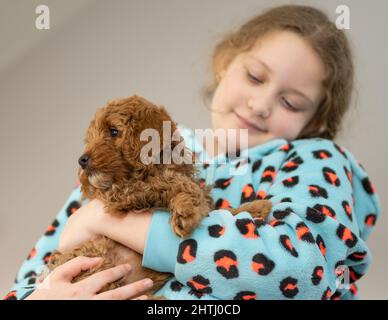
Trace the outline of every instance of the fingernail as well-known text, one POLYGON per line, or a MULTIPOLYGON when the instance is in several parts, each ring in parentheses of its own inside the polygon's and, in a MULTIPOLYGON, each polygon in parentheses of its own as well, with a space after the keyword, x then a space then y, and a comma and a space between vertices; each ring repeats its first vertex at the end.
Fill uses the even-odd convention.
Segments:
POLYGON ((102 259, 101 257, 95 257, 91 258, 92 261, 95 262, 93 261, 98 261, 102 259))
POLYGON ((147 279, 143 281, 143 286, 147 289, 152 287, 153 285, 153 281, 151 279, 147 279))

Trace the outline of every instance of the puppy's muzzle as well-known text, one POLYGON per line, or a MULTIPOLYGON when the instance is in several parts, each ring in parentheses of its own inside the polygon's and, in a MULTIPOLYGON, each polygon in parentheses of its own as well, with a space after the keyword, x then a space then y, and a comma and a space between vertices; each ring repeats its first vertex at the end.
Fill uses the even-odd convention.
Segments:
POLYGON ((89 162, 90 158, 90 156, 86 154, 82 155, 79 159, 78 162, 82 169, 85 169, 87 166, 89 162))

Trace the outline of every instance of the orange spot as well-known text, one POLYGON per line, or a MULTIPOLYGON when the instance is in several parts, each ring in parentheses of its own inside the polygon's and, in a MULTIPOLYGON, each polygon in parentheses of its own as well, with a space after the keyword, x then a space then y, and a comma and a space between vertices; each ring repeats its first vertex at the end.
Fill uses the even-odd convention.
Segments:
POLYGON ((8 293, 2 300, 7 300, 13 297, 16 297, 16 291, 12 291, 8 293))
POLYGON ((304 226, 303 227, 299 227, 297 230, 298 239, 301 239, 305 234, 309 232, 309 231, 308 227, 304 226))
POLYGON ((245 197, 249 197, 251 196, 253 192, 253 188, 250 186, 248 185, 244 187, 243 192, 245 196, 245 197))
POLYGON ((333 185, 335 185, 335 181, 339 179, 338 178, 336 174, 335 173, 327 172, 325 173, 328 175, 329 179, 333 185))
POLYGON ((368 217, 366 223, 368 226, 373 226, 374 218, 372 217, 368 217))
POLYGON ((187 262, 190 262, 194 260, 196 258, 194 257, 190 254, 191 245, 187 245, 184 250, 182 255, 183 259, 187 262))
POLYGON ((196 290, 200 290, 206 288, 206 285, 203 285, 197 282, 192 279, 190 281, 196 290))
POLYGON ((328 155, 324 152, 320 152, 320 157, 324 159, 328 158, 328 155))
POLYGON ((34 247, 30 252, 27 259, 28 259, 32 258, 36 256, 37 251, 34 247))
POLYGON ((271 179, 274 179, 276 175, 276 172, 270 171, 269 170, 264 172, 263 171, 263 175, 262 177, 264 178, 268 176, 273 178, 271 179))
POLYGON ((297 166, 297 164, 295 162, 291 161, 290 161, 286 163, 285 166, 286 167, 291 168, 297 166))
POLYGON ((229 271, 231 266, 237 266, 238 264, 238 262, 237 261, 232 259, 228 257, 224 257, 216 261, 216 265, 224 268, 228 271, 229 271))
POLYGON ((352 241, 353 237, 351 231, 349 228, 345 228, 344 231, 342 238, 343 240, 347 240, 351 239, 352 241))
POLYGON ((356 286, 357 285, 351 284, 350 287, 350 289, 354 295, 357 294, 358 290, 356 286))
POLYGON ((287 144, 285 145, 284 145, 279 149, 283 151, 288 151, 289 149, 289 145, 287 144))
POLYGON ((272 220, 268 223, 272 226, 273 226, 280 220, 275 219, 273 220, 272 220))
POLYGON ((286 246, 291 250, 295 249, 294 248, 290 240, 291 239, 287 239, 285 242, 286 246))
POLYGON ((258 273, 260 270, 264 268, 264 264, 255 262, 252 263, 252 268, 254 272, 258 273))
POLYGON ((319 246, 321 252, 324 257, 326 254, 326 248, 322 245, 324 244, 320 243, 319 246))
POLYGON ((331 295, 332 294, 330 289, 329 289, 326 294, 326 298, 330 297, 331 295))
POLYGON ((256 196, 260 199, 264 199, 266 197, 266 193, 265 191, 259 190, 256 195, 258 195, 256 196))
POLYGON ((375 193, 375 187, 373 183, 371 181, 370 184, 372 193, 375 193))
POLYGON ((228 200, 224 199, 223 198, 220 208, 223 209, 230 208, 230 204, 228 200))
POLYGON ((246 225, 246 226, 248 230, 248 232, 243 236, 246 238, 258 238, 258 236, 259 235, 255 234, 256 226, 255 227, 254 223, 251 222, 246 225))
POLYGON ((357 279, 356 274, 352 271, 349 272, 350 278, 353 280, 351 281, 356 281, 357 279))
POLYGON ((322 211, 325 215, 335 218, 332 214, 328 208, 324 207, 323 207, 322 211))
POLYGON ((226 186, 227 186, 231 183, 231 179, 227 179, 229 180, 224 181, 223 185, 226 186))
POLYGON ((297 286, 296 284, 295 284, 287 284, 287 286, 283 289, 288 290, 293 290, 298 287, 297 286))
POLYGON ((366 255, 364 254, 358 254, 357 253, 353 254, 354 257, 360 259, 364 259, 366 255))

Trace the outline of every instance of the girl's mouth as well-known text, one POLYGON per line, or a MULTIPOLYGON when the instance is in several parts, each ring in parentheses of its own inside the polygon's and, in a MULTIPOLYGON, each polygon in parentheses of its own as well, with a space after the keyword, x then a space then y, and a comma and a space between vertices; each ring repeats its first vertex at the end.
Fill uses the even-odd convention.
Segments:
POLYGON ((235 112, 233 110, 233 112, 238 119, 241 125, 245 127, 246 128, 257 131, 262 133, 266 133, 267 131, 262 129, 245 118, 241 116, 235 112))

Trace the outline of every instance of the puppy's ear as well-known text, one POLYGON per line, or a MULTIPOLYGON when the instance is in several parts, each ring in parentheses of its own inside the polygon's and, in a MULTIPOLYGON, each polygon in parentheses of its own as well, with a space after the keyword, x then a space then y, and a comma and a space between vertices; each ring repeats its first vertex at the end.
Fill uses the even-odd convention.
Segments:
MULTIPOLYGON (((123 150, 124 155, 129 162, 133 165, 142 164, 141 157, 141 153, 144 147, 150 143, 149 136, 152 135, 153 155, 155 151, 158 155, 163 146, 163 136, 164 128, 163 130, 164 121, 168 121, 170 126, 174 130, 176 126, 172 121, 166 110, 163 107, 159 107, 149 102, 144 102, 139 105, 132 104, 128 112, 128 120, 125 143, 123 150)), ((166 134, 170 135, 168 128, 165 131, 166 134)))
POLYGON ((177 129, 177 124, 173 121, 167 110, 161 105, 156 113, 157 116, 154 119, 154 125, 157 129, 159 133, 160 141, 160 163, 164 164, 173 162, 172 153, 174 149, 183 139, 180 135, 177 129))
POLYGON ((104 120, 107 109, 110 106, 105 106, 100 108, 99 108, 95 113, 94 117, 89 124, 88 128, 87 128, 84 140, 85 145, 86 144, 90 141, 93 141, 102 130, 104 130, 103 125, 104 127, 104 120))

